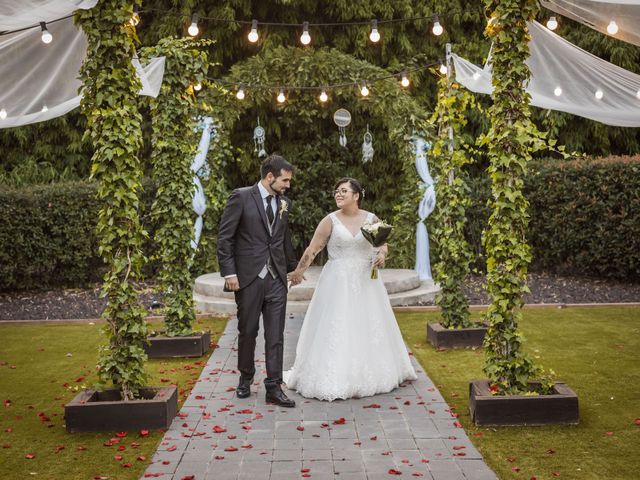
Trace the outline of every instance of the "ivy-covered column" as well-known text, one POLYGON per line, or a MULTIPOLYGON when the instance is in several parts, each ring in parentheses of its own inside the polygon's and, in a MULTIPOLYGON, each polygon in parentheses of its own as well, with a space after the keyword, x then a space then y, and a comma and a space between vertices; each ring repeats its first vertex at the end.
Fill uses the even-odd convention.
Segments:
POLYGON ((145 234, 140 222, 139 200, 142 172, 138 152, 142 145, 141 116, 138 110, 137 95, 141 86, 131 61, 135 53, 136 32, 130 21, 133 11, 133 3, 116 0, 101 0, 94 8, 77 12, 77 19, 88 38, 87 57, 81 71, 84 87, 81 108, 87 119, 87 135, 91 138, 95 152, 92 159, 92 175, 97 181, 97 199, 100 205, 97 227, 100 254, 108 267, 104 280, 102 294, 108 301, 103 317, 107 322, 108 346, 102 349, 99 364, 99 374, 102 381, 110 381, 121 390, 123 398, 128 400, 134 398, 145 381, 144 363, 146 358, 143 347, 147 335, 145 320, 146 311, 140 303, 134 284, 140 277, 140 270, 144 260, 141 248, 145 234))
POLYGON ((533 21, 538 8, 538 0, 487 0, 486 5, 490 19, 485 33, 492 42, 493 103, 488 112, 491 119, 491 128, 479 143, 488 145, 490 164, 488 171, 491 179, 490 220, 483 239, 487 254, 487 286, 491 301, 486 317, 490 325, 485 340, 486 365, 484 369, 497 393, 504 394, 522 393, 528 390, 527 382, 541 371, 522 350, 521 335, 518 330, 524 293, 528 292, 526 276, 531 257, 530 249, 527 244, 528 202, 523 193, 523 183, 532 152, 545 147, 544 137, 530 120, 529 97, 524 88, 530 76, 529 68, 525 63, 529 55, 527 21, 533 21))
POLYGON ((165 295, 165 319, 166 333, 169 337, 192 334, 192 324, 195 316, 190 268, 194 252, 190 242, 194 236, 194 215, 192 207, 192 197, 195 189, 191 165, 197 150, 200 133, 196 131, 198 115, 202 113, 202 107, 198 108, 194 87, 202 82, 206 76, 208 65, 207 54, 197 47, 211 45, 212 41, 197 41, 187 38, 182 39, 164 38, 156 47, 145 49, 145 56, 166 56, 165 72, 160 93, 157 98, 151 100, 153 150, 152 155, 153 177, 157 185, 157 193, 152 209, 152 217, 156 226, 154 240, 160 265, 160 286, 165 295))
POLYGON ((434 265, 434 280, 440 285, 440 291, 435 298, 435 303, 441 308, 442 324, 445 328, 468 328, 472 326, 469 316, 468 301, 462 289, 462 285, 469 273, 472 253, 463 233, 466 223, 466 211, 470 204, 469 189, 463 170, 464 166, 472 162, 465 147, 462 143, 462 130, 467 122, 465 113, 470 106, 476 106, 473 98, 467 90, 452 82, 447 74, 439 79, 438 103, 431 121, 438 126, 438 136, 431 151, 435 161, 435 169, 437 173, 436 192, 437 204, 430 221, 434 248, 437 253, 437 259, 434 265))

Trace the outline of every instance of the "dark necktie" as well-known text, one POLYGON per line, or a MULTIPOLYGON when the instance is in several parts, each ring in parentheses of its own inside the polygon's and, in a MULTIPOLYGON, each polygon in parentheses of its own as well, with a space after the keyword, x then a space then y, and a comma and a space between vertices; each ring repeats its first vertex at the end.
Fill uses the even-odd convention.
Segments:
POLYGON ((272 195, 268 195, 266 198, 267 205, 266 208, 266 213, 269 223, 270 226, 272 226, 274 221, 274 213, 271 202, 273 197, 272 195))

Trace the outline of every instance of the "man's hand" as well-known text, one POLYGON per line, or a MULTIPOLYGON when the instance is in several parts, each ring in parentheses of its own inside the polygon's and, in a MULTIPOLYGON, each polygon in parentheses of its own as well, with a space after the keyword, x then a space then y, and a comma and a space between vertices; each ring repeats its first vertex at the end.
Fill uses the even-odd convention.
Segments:
POLYGON ((289 273, 288 273, 287 277, 293 287, 294 286, 300 284, 305 278, 303 274, 297 270, 294 271, 289 273))
POLYGON ((231 291, 237 291, 241 288, 240 287, 237 275, 233 277, 230 277, 225 279, 225 288, 231 291))

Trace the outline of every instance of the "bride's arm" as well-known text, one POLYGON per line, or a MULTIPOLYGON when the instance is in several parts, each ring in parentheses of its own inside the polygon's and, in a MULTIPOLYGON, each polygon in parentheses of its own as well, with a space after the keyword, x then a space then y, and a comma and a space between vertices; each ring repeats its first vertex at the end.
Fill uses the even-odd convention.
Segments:
POLYGON ((330 217, 326 216, 319 224, 309 245, 305 251, 295 270, 288 275, 289 280, 295 285, 299 283, 304 279, 303 275, 306 270, 312 263, 317 254, 324 248, 328 241, 331 234, 332 224, 330 217))

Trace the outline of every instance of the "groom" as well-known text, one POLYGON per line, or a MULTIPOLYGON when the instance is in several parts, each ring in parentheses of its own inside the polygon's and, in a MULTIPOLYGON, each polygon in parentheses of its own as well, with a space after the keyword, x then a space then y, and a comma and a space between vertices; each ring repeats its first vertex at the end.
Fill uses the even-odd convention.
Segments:
POLYGON ((217 249, 221 275, 225 277, 225 290, 234 292, 238 310, 238 366, 240 377, 236 393, 238 398, 248 398, 255 371, 254 355, 260 315, 263 316, 267 376, 265 380, 266 401, 284 407, 295 407, 295 402, 287 397, 281 388, 283 364, 283 342, 287 293, 287 272, 295 270, 297 263, 291 241, 288 223, 288 213, 292 202, 283 195, 290 186, 294 167, 281 156, 271 155, 261 164, 261 179, 256 185, 237 189, 232 192, 222 216, 219 229, 217 249))

